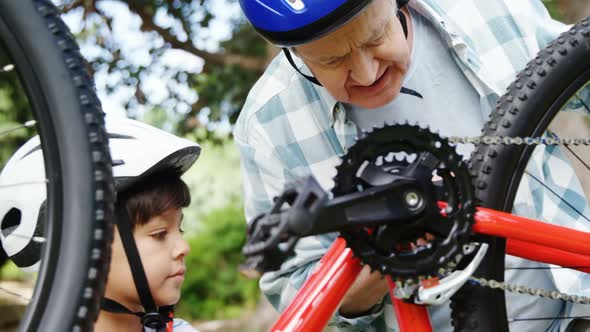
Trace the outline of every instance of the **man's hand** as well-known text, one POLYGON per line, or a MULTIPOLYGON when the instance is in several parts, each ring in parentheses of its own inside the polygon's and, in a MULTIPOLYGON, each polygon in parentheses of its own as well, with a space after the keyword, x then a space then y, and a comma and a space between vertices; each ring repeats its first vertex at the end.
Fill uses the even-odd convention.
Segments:
MULTIPOLYGON (((345 296, 338 312, 345 317, 352 317, 361 315, 368 311, 384 297, 388 292, 389 286, 386 278, 378 272, 371 273, 370 267, 366 264, 357 278, 345 296)), ((419 246, 426 245, 428 241, 432 241, 435 237, 427 232, 425 238, 419 238, 410 244, 410 249, 415 249, 419 246)), ((439 181, 443 180, 439 175, 433 175, 432 181, 439 181)))
POLYGON ((388 283, 386 278, 376 271, 372 273, 369 266, 365 265, 355 281, 344 297, 343 301, 339 309, 339 313, 346 317, 354 317, 369 311, 374 305, 381 301, 388 291, 388 283))

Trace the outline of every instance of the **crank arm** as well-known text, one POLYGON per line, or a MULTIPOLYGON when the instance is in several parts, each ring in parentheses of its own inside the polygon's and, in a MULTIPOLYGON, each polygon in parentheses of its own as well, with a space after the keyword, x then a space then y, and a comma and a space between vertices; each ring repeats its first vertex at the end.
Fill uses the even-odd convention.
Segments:
MULTIPOLYGON (((393 183, 377 187, 373 187, 361 192, 357 192, 335 198, 331 200, 324 206, 316 219, 312 221, 312 226, 308 228, 306 234, 297 234, 301 237, 332 232, 343 231, 350 229, 366 227, 373 227, 381 225, 412 222, 421 218, 434 206, 431 198, 426 196, 417 184, 412 180, 401 179, 393 183)), ((297 222, 310 223, 310 220, 297 220, 297 222)))

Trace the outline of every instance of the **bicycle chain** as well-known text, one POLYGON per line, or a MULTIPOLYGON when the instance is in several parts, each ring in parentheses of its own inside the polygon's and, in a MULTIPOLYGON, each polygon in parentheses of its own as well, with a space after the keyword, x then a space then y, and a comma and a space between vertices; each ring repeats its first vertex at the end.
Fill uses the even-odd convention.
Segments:
MULTIPOLYGON (((488 287, 492 289, 499 289, 506 291, 540 297, 549 298, 555 300, 560 300, 580 304, 590 304, 590 297, 566 294, 558 291, 550 291, 539 288, 533 288, 520 285, 516 285, 498 281, 496 280, 470 276, 469 280, 478 284, 483 287, 488 287)), ((441 276, 446 276, 452 273, 453 269, 444 269, 440 269, 441 276)))
MULTIPOLYGON (((590 304, 590 297, 566 294, 556 291, 550 291, 539 288, 533 288, 520 285, 516 285, 498 281, 496 280, 470 276, 469 280, 483 287, 488 287, 492 289, 500 289, 504 291, 541 297, 548 298, 555 300, 560 300, 580 304, 590 304)), ((449 268, 439 268, 439 276, 443 278, 451 274, 456 266, 456 263, 449 263, 449 268)), ((409 279, 402 282, 399 281, 396 283, 397 287, 401 288, 405 286, 412 285, 418 286, 413 279, 409 279)), ((424 275, 417 278, 420 281, 427 279, 424 275)))
POLYGON ((544 289, 532 288, 520 285, 514 285, 498 281, 492 279, 488 280, 488 279, 471 276, 469 280, 473 281, 484 287, 488 287, 494 289, 500 289, 504 291, 509 291, 515 293, 525 294, 559 300, 581 304, 590 304, 590 297, 571 295, 555 291, 549 291, 544 289))
MULTIPOLYGON (((523 138, 519 137, 502 137, 494 136, 472 137, 459 137, 453 136, 448 138, 450 143, 475 144, 496 145, 500 144, 507 145, 562 145, 566 146, 573 145, 575 146, 580 145, 590 146, 590 138, 575 138, 527 137, 523 138)), ((484 287, 488 287, 494 289, 500 289, 504 291, 548 298, 555 300, 560 300, 580 304, 590 304, 590 297, 566 294, 558 291, 549 291, 544 289, 527 287, 520 285, 516 285, 491 279, 481 278, 472 276, 468 279, 484 287)))
POLYGON ((497 145, 501 144, 504 145, 562 145, 566 146, 573 145, 575 146, 580 145, 590 146, 590 138, 563 138, 541 137, 527 137, 523 138, 519 137, 484 136, 482 137, 462 137, 452 136, 447 138, 450 143, 474 144, 497 145))

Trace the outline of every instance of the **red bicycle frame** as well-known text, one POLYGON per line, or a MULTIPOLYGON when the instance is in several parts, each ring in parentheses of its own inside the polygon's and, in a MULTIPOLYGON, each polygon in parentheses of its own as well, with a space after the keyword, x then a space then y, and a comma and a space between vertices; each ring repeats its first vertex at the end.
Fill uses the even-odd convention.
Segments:
MULTIPOLYGON (((485 208, 478 208, 475 216, 474 233, 507 238, 506 253, 512 255, 535 261, 569 267, 590 274, 590 256, 589 233, 549 224, 485 208), (529 232, 533 228, 535 232, 529 232)), ((295 332, 322 331, 338 307, 344 295, 361 271, 360 261, 352 256, 352 251, 346 247, 345 239, 338 238, 320 261, 295 298, 281 315, 279 319, 271 328, 270 332, 295 332)), ((391 296, 399 326, 401 332, 427 332, 432 330, 426 307, 407 303, 393 296, 394 283, 389 280, 391 296)))

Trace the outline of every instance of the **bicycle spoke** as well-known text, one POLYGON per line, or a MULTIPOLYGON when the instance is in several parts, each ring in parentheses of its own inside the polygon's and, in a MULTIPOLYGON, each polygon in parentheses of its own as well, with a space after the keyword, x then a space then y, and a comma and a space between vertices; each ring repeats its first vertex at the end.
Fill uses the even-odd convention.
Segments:
POLYGON ((551 320, 555 320, 574 319, 589 319, 590 317, 590 316, 560 316, 556 317, 547 317, 527 318, 507 318, 508 322, 527 321, 551 320))
POLYGON ((533 175, 531 174, 527 171, 524 172, 548 190, 554 195, 567 205, 587 221, 590 222, 590 219, 577 209, 571 204, 565 200, 548 186, 533 175))
MULTIPOLYGON (((572 148, 568 145, 564 146, 581 164, 585 166, 587 170, 590 170, 590 166, 577 154, 574 152, 572 148)), ((584 100, 580 95, 578 91, 575 95, 575 96, 577 100, 583 107, 590 116, 590 107, 584 100)))
POLYGON ((578 91, 575 95, 579 100, 580 102, 589 113, 590 115, 590 107, 585 103, 583 98, 579 95, 579 93, 578 91))
POLYGON ((14 232, 9 234, 11 236, 19 237, 20 238, 27 239, 32 238, 30 239, 34 242, 40 243, 44 243, 48 241, 47 240, 45 237, 38 236, 34 236, 31 238, 31 236, 17 233, 14 233, 14 232))
POLYGON ((10 72, 10 71, 14 70, 15 66, 12 64, 7 64, 0 68, 0 73, 6 72, 10 72))
POLYGON ((2 189, 20 186, 31 185, 43 184, 43 183, 47 184, 49 180, 45 179, 41 181, 35 181, 21 182, 8 184, 0 185, 0 189, 2 189))
POLYGON ((552 266, 554 267, 549 266, 545 266, 539 267, 540 266, 536 267, 515 267, 505 268, 505 271, 510 270, 541 270, 562 269, 573 269, 590 268, 590 266, 552 266))
MULTIPOLYGON (((546 317, 520 317, 512 318, 508 317, 507 320, 510 323, 516 322, 539 321, 550 321, 572 319, 590 319, 590 316, 586 315, 579 315, 577 316, 568 316, 546 317)), ((504 271, 513 270, 517 271, 532 270, 551 270, 574 269, 590 268, 590 266, 528 266, 523 267, 506 267, 504 271)), ((580 216, 590 222, 590 219, 575 207, 559 195, 551 188, 549 186, 533 175, 526 171, 524 172, 544 187, 568 206, 580 216)), ((565 149, 567 149, 573 157, 579 161, 581 165, 583 165, 585 169, 590 171, 590 167, 586 161, 568 145, 564 145, 565 149)), ((575 98, 577 103, 581 104, 588 114, 590 114, 590 107, 577 92, 575 98)), ((519 294, 522 295, 531 295, 529 294, 519 294)), ((558 138, 559 138, 559 135, 554 135, 558 138)))
POLYGON ((581 163, 585 166, 587 170, 590 170, 590 166, 579 157, 569 146, 565 146, 568 151, 581 163))
MULTIPOLYGON (((5 288, 4 284, 8 284, 12 282, 1 281, 3 282, 0 282, 0 292, 2 292, 6 294, 8 294, 24 302, 23 304, 28 304, 31 300, 31 298, 32 294, 22 294, 9 289, 5 288)), ((10 288, 14 288, 14 286, 8 285, 6 285, 12 287, 10 288)))
MULTIPOLYGON (((510 323, 516 322, 537 321, 550 321, 570 319, 590 319, 590 316, 586 315, 580 315, 578 316, 568 316, 546 317, 520 317, 512 318, 508 317, 507 320, 510 323)), ((573 269, 579 269, 590 268, 590 266, 525 266, 523 267, 506 267, 504 271, 513 270, 517 271, 532 270, 550 270, 573 269)), ((559 195, 546 184, 536 177, 528 172, 524 172, 539 183, 568 206, 580 216, 590 222, 590 219, 575 207, 559 195)), ((577 154, 570 145, 564 145, 565 149, 567 149, 574 158, 578 160, 585 169, 590 171, 590 165, 579 156, 579 150, 577 154)), ((582 106, 589 115, 590 113, 590 107, 577 92, 574 97, 575 102, 582 106)), ((531 295, 529 294, 525 294, 521 293, 521 295, 531 295)), ((559 138, 559 135, 554 135, 558 138, 559 138)))
POLYGON ((36 125, 36 121, 34 120, 29 120, 22 124, 17 126, 12 127, 2 130, 0 130, 0 137, 5 135, 11 132, 18 130, 34 127, 36 125))

